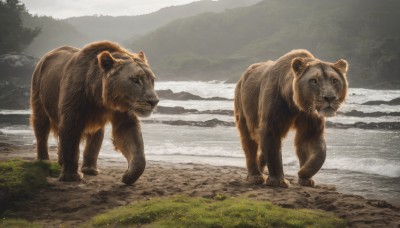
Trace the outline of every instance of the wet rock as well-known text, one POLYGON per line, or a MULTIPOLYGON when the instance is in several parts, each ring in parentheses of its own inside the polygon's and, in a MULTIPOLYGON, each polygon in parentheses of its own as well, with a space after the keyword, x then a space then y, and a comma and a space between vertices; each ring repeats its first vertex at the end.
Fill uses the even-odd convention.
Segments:
POLYGON ((197 95, 192 94, 187 92, 179 92, 175 93, 171 90, 167 89, 169 90, 158 90, 156 91, 158 95, 161 99, 178 100, 228 100, 230 99, 220 97, 204 98, 197 95))
POLYGON ((344 113, 342 112, 337 112, 337 114, 345 116, 360 117, 374 117, 391 116, 400 116, 400 112, 375 112, 365 113, 360 111, 354 110, 352 110, 352 111, 344 113))
POLYGON ((183 107, 179 106, 171 107, 157 106, 157 108, 155 111, 155 113, 164 114, 203 114, 222 115, 226 115, 233 116, 233 111, 231 110, 210 110, 200 111, 196 109, 186 109, 183 107))
POLYGON ((380 101, 382 100, 374 101, 369 101, 361 104, 364 105, 383 105, 381 104, 390 105, 400 105, 400 97, 398 98, 396 98, 389 101, 380 101))
POLYGON ((383 122, 377 123, 373 122, 369 123, 361 122, 357 122, 353 124, 349 124, 335 123, 328 121, 327 120, 326 125, 329 128, 347 129, 351 128, 370 129, 375 129, 394 130, 399 130, 400 128, 400 122, 383 122))

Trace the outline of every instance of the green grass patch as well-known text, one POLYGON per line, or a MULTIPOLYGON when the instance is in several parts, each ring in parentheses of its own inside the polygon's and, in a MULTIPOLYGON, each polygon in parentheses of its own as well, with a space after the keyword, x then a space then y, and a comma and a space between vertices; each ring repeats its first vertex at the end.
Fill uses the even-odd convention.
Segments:
POLYGON ((218 197, 218 199, 195 198, 183 196, 177 196, 169 198, 158 198, 147 201, 142 201, 126 206, 113 209, 106 213, 94 217, 86 227, 127 227, 145 225, 152 227, 346 227, 346 222, 338 218, 334 217, 332 213, 320 211, 303 209, 284 209, 269 202, 252 200, 244 197, 236 198, 230 198, 218 197))
POLYGON ((40 161, 31 162, 19 159, 14 159, 8 161, 0 162, 0 212, 11 207, 14 203, 33 196, 38 190, 47 186, 48 185, 46 177, 50 176, 55 177, 59 175, 60 167, 57 163, 52 163, 40 161))
POLYGON ((2 218, 4 219, 0 219, 0 227, 9 228, 39 228, 44 227, 40 225, 35 223, 32 223, 28 221, 20 219, 10 219, 2 218))

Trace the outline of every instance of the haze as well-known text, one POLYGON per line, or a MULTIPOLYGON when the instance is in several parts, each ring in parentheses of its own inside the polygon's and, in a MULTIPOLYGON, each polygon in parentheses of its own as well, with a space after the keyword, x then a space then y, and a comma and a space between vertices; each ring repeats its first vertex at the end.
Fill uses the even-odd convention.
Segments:
POLYGON ((165 7, 185 4, 196 1, 192 0, 170 0, 166 1, 162 0, 132 0, 130 1, 124 0, 72 0, 23 0, 22 1, 31 14, 42 16, 50 16, 54 18, 61 19, 80 16, 91 15, 108 15, 112 16, 131 15, 139 15, 151 13, 165 7))

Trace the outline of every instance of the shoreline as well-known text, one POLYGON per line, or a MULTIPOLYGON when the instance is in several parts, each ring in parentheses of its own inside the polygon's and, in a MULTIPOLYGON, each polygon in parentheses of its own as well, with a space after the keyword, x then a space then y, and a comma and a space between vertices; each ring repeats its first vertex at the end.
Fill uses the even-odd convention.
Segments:
MULTIPOLYGON (((246 181, 246 169, 232 166, 218 166, 190 163, 175 163, 155 161, 148 161, 145 172, 133 186, 126 186, 119 181, 127 165, 125 161, 114 161, 99 159, 98 164, 100 171, 99 176, 86 176, 82 182, 60 182, 55 178, 48 178, 51 187, 42 190, 33 198, 25 203, 15 212, 15 216, 40 223, 45 226, 76 226, 86 221, 96 214, 102 213, 111 208, 157 197, 166 197, 176 195, 187 195, 193 197, 201 197, 212 198, 219 193, 233 198, 244 195, 252 199, 262 201, 267 200, 282 207, 291 208, 303 208, 323 210, 332 212, 338 217, 348 219, 348 226, 373 226, 396 227, 400 226, 400 207, 392 205, 383 200, 366 199, 361 196, 341 193, 337 191, 336 187, 318 182, 316 188, 302 187, 296 183, 297 178, 293 176, 286 176, 291 183, 291 187, 287 189, 250 185, 246 181)), ((35 146, 18 146, 9 144, 0 146, 0 161, 16 158, 35 160, 35 146)), ((52 161, 56 161, 56 147, 49 147, 49 153, 52 161)))

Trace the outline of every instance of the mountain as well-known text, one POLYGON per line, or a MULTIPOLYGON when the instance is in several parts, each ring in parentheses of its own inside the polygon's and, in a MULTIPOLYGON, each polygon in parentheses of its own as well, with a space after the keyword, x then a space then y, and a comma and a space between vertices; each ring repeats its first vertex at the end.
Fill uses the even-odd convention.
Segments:
POLYGON ((276 58, 293 49, 304 48, 309 50, 320 59, 333 62, 341 58, 348 60, 350 64, 349 78, 350 86, 357 87, 392 88, 400 88, 400 51, 400 32, 398 28, 400 1, 394 0, 335 0, 264 0, 252 6, 233 9, 218 13, 205 13, 187 18, 176 20, 129 43, 128 47, 134 50, 141 49, 145 51, 155 71, 162 80, 225 80, 236 81, 249 64, 276 58))
POLYGON ((25 52, 30 55, 40 57, 44 54, 53 49, 63 45, 68 45, 80 47, 88 42, 86 37, 71 25, 64 21, 45 16, 33 16, 27 13, 22 16, 24 26, 31 28, 39 28, 41 29, 39 34, 30 45, 26 48, 25 52))
POLYGON ((115 17, 111 16, 88 16, 68 18, 65 21, 71 24, 81 33, 88 37, 88 41, 102 40, 105 39, 121 42, 128 40, 132 40, 148 32, 164 25, 178 18, 183 18, 206 12, 221 12, 225 10, 238 7, 253 5, 261 0, 221 0, 217 1, 207 0, 203 0, 184 5, 165 7, 153 13, 136 16, 119 16, 115 17))

